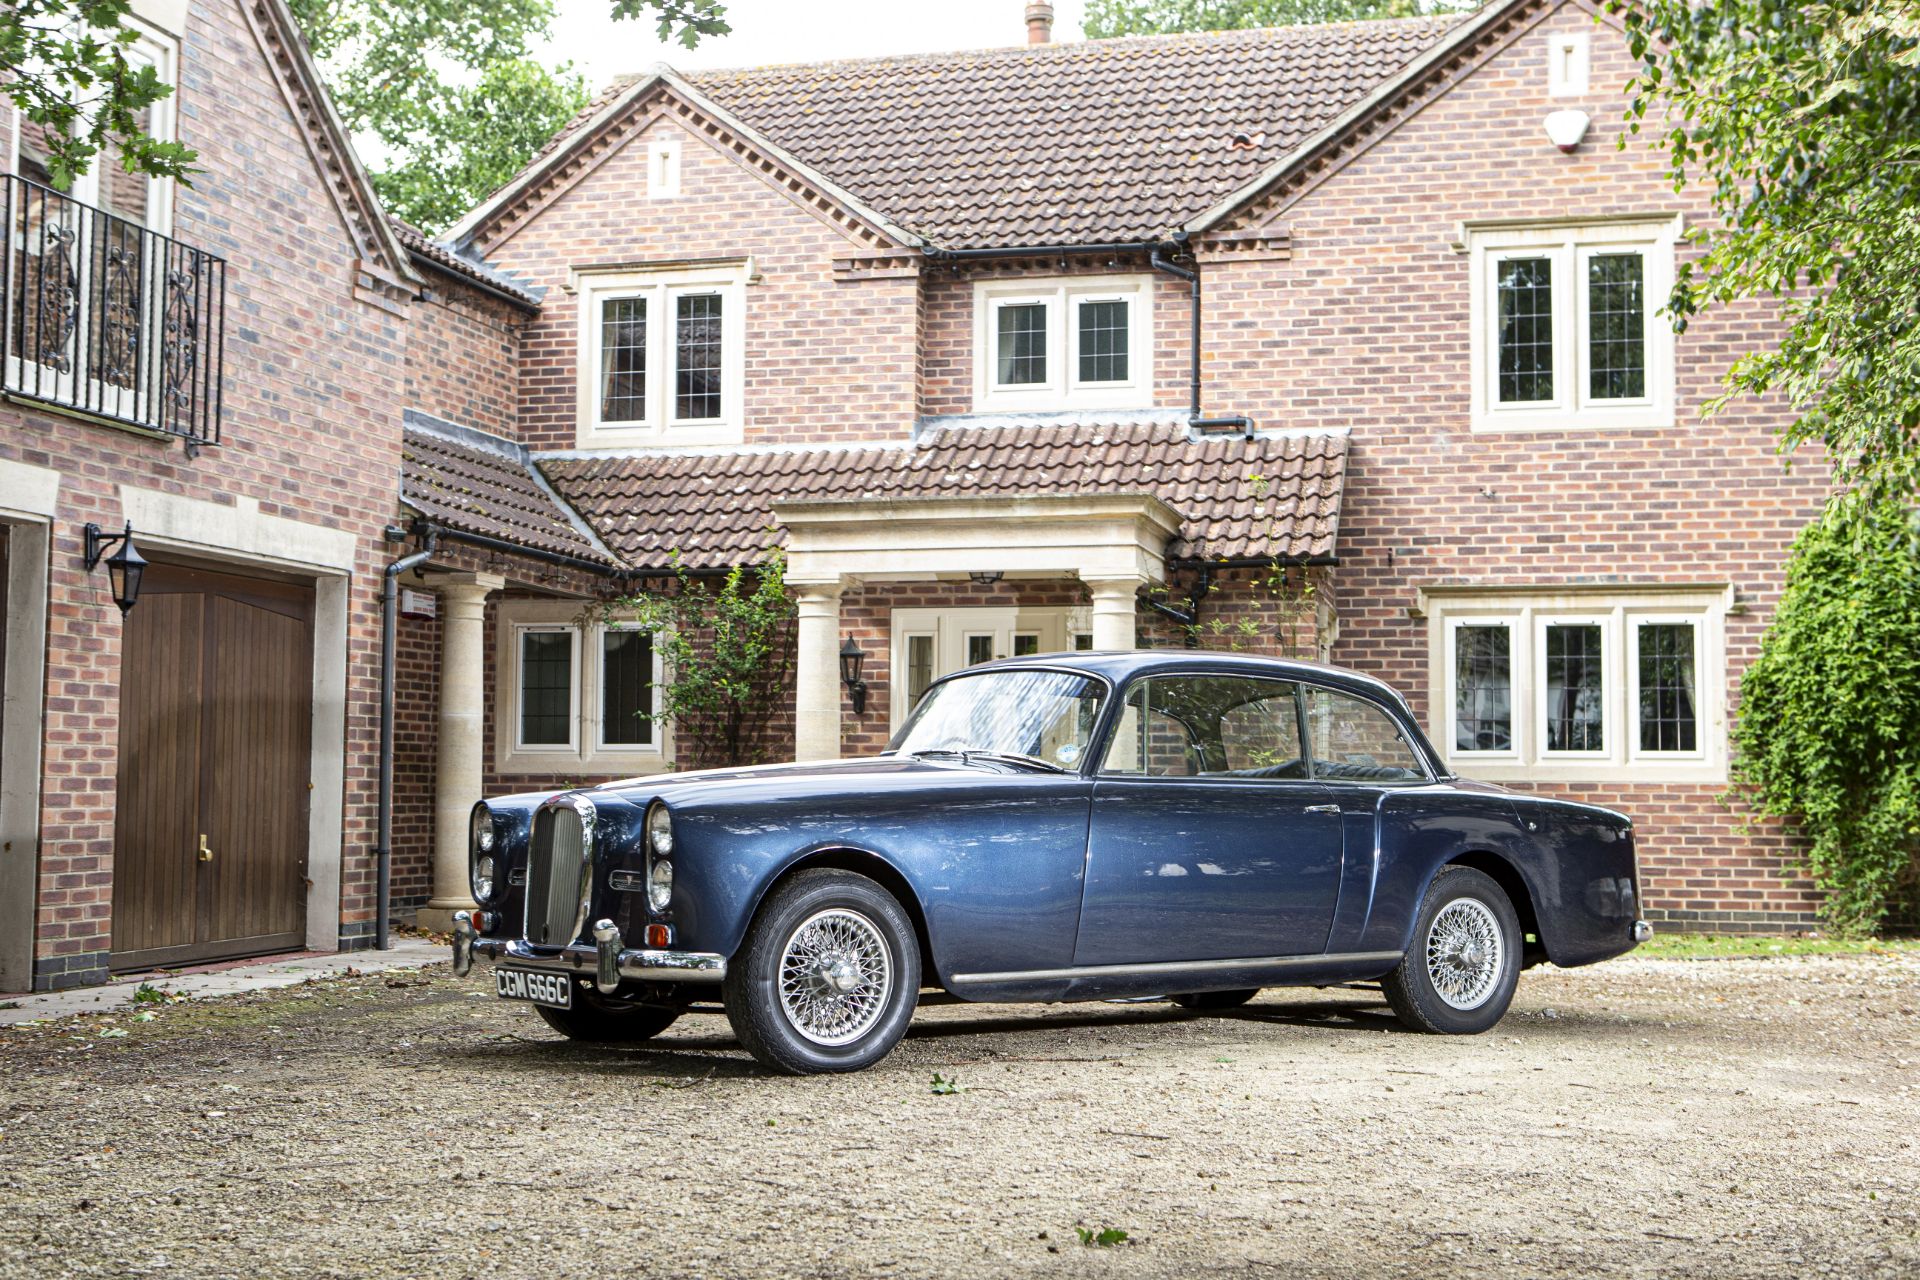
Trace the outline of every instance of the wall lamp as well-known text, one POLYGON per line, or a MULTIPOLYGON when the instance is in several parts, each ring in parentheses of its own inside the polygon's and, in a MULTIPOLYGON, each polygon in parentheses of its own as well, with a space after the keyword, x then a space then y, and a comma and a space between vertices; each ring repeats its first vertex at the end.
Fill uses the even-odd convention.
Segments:
POLYGON ((868 687, 861 677, 865 655, 850 635, 839 652, 841 680, 844 686, 848 689, 855 716, 865 715, 868 687))
POLYGON ((999 583, 1003 577, 1003 571, 973 571, 968 574, 970 581, 976 585, 984 587, 999 583))
POLYGON ((131 523, 127 523, 121 535, 106 535, 98 524, 89 522, 84 527, 85 542, 84 565, 89 574, 94 570, 109 547, 118 548, 106 560, 113 598, 123 616, 133 607, 138 598, 147 562, 131 541, 131 523))

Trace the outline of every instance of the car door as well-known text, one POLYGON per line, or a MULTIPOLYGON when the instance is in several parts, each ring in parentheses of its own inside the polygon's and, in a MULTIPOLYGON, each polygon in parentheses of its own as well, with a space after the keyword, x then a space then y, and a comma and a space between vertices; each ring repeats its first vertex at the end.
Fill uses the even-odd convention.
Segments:
POLYGON ((1110 738, 1094 788, 1089 829, 1088 868, 1075 959, 1076 966, 1317 954, 1325 948, 1337 897, 1343 847, 1339 809, 1327 787, 1308 778, 1295 683, 1253 676, 1211 673, 1155 675, 1132 686, 1110 738))

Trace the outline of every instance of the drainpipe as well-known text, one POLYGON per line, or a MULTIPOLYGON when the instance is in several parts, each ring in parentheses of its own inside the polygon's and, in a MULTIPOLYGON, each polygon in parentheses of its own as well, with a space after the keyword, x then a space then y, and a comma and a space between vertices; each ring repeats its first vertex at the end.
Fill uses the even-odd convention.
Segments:
MULTIPOLYGON (((376 848, 377 880, 376 949, 390 950, 390 905, 391 835, 393 800, 393 762, 397 581, 400 575, 429 560, 436 550, 436 532, 430 527, 424 531, 422 548, 385 566, 382 599, 381 694, 377 844, 376 848)), ((400 542, 407 536, 403 529, 389 527, 385 533, 389 541, 400 542)))
POLYGON ((1177 252, 1186 250, 1186 240, 1183 232, 1172 245, 1157 245, 1152 248, 1149 259, 1151 267, 1189 282, 1191 323, 1190 356, 1190 412, 1188 423, 1190 430, 1203 431, 1232 427, 1237 428, 1249 439, 1253 434, 1253 422, 1243 414, 1209 418, 1202 415, 1202 291, 1198 270, 1175 264, 1165 251, 1170 248, 1177 252))

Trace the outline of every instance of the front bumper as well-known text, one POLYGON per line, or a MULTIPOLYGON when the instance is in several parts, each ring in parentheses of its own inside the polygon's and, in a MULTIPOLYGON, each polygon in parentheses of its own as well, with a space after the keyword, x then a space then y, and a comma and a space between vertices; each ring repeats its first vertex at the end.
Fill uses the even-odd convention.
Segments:
POLYGON ((723 982, 727 971, 727 958, 715 953, 625 948, 618 930, 609 920, 598 921, 592 930, 596 941, 592 946, 576 943, 556 951, 549 949, 536 950, 522 939, 482 939, 474 929, 468 912, 455 915, 452 948, 452 967, 458 977, 470 972, 476 960, 553 973, 592 975, 599 990, 612 995, 624 980, 712 983, 723 982))

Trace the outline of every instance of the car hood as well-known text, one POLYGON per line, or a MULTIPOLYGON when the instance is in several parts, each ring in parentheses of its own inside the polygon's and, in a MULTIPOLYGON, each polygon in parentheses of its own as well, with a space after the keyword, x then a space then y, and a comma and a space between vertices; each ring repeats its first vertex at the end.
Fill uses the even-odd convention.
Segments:
POLYGON ((735 795, 742 791, 776 792, 827 788, 888 789, 963 776, 1002 776, 1032 771, 990 761, 930 760, 891 756, 708 769, 642 776, 612 781, 590 789, 597 793, 613 792, 627 799, 657 795, 670 801, 678 797, 688 798, 723 790, 735 795))

